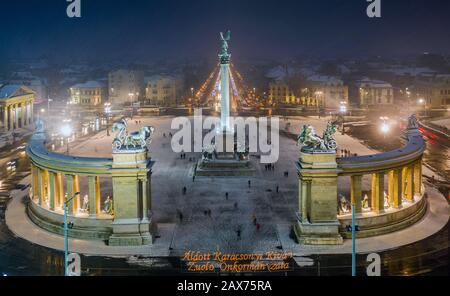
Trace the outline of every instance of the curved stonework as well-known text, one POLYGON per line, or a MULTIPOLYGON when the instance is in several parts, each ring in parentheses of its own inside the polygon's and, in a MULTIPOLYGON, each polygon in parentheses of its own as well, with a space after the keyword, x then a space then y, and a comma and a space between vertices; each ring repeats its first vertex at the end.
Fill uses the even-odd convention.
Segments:
MULTIPOLYGON (((74 238, 94 240, 108 240, 112 233, 112 224, 113 218, 106 217, 103 219, 97 219, 68 216, 68 223, 73 223, 73 227, 69 231, 69 236, 74 238)), ((31 200, 28 209, 28 215, 32 222, 40 227, 50 232, 63 235, 63 226, 64 221, 62 212, 53 212, 43 208, 31 200)))
POLYGON ((357 237, 367 237, 380 235, 400 230, 409 226, 420 220, 425 215, 427 208, 427 202, 424 196, 422 177, 422 157, 427 145, 417 127, 415 117, 411 116, 408 128, 404 133, 403 139, 406 143, 404 147, 389 152, 372 155, 343 158, 336 158, 336 151, 317 151, 309 149, 302 149, 297 166, 299 177, 299 205, 298 220, 294 227, 299 242, 305 244, 341 244, 344 238, 352 238, 348 228, 351 224, 351 206, 355 209, 355 223, 359 229, 357 237), (350 177, 351 181, 350 192, 350 202, 338 194, 337 185, 339 177, 350 177), (363 195, 362 179, 364 175, 371 175, 371 189, 369 194, 363 195))
POLYGON ((64 205, 67 200, 71 200, 67 205, 67 220, 70 225, 68 235, 73 238, 108 241, 109 245, 140 245, 152 243, 153 239, 152 232, 153 226, 150 208, 151 188, 150 184, 153 162, 147 158, 147 149, 122 150, 114 153, 112 158, 96 158, 78 157, 50 152, 46 147, 45 134, 42 128, 34 134, 27 148, 27 153, 31 163, 32 183, 27 214, 35 224, 48 231, 62 235, 64 219, 64 205), (108 194, 102 197, 100 178, 108 178, 112 188, 107 188, 108 194), (86 178, 87 188, 80 188, 80 178, 86 178))
MULTIPOLYGON (((360 230, 356 233, 356 237, 359 238, 382 235, 400 230, 410 226, 420 220, 425 214, 427 210, 427 200, 422 196, 416 201, 408 205, 404 204, 403 208, 399 210, 393 209, 382 214, 378 214, 371 212, 361 214, 356 216, 355 223, 360 230)), ((346 215, 342 216, 337 216, 340 224, 339 231, 343 238, 350 239, 352 234, 346 229, 351 223, 351 215, 346 215)))

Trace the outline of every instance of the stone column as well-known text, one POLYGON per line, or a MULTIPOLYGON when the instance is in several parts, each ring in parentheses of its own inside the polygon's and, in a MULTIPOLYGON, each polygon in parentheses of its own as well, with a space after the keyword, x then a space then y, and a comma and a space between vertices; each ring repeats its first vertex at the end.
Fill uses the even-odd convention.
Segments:
POLYGON ((384 173, 376 173, 372 175, 372 210, 379 214, 384 212, 384 173))
POLYGON ((52 212, 53 211, 55 210, 56 188, 56 173, 52 172, 49 172, 49 208, 52 212))
POLYGON ((97 176, 90 176, 88 177, 89 197, 89 213, 92 218, 96 218, 99 213, 101 212, 100 205, 100 190, 99 177, 97 176))
POLYGON ((411 165, 406 168, 406 185, 405 196, 408 201, 414 201, 414 165, 411 165))
POLYGON ((62 209, 63 207, 64 200, 63 191, 62 174, 61 173, 57 173, 56 175, 55 184, 55 191, 56 195, 55 202, 55 208, 62 209))
POLYGON ((27 114, 27 105, 28 103, 26 102, 22 104, 22 126, 26 127, 28 125, 27 114))
POLYGON ((19 123, 18 104, 15 104, 14 107, 14 115, 15 129, 18 129, 19 127, 19 123))
MULTIPOLYGON (((71 175, 67 175, 65 176, 66 182, 66 196, 65 202, 72 197, 74 193, 73 188, 73 176, 71 175)), ((73 204, 73 201, 67 204, 68 211, 68 214, 76 215, 73 204)), ((64 208, 64 205, 63 206, 64 208)))
POLYGON ((41 169, 37 167, 37 193, 39 200, 38 204, 42 207, 43 205, 43 180, 42 171, 41 169))
POLYGON ((353 175, 355 176, 351 176, 351 201, 352 205, 355 205, 355 213, 358 214, 362 213, 362 175, 353 175))
POLYGON ((420 195, 422 194, 422 160, 419 160, 414 166, 414 193, 420 195))
POLYGON ((402 202, 403 194, 402 190, 403 188, 402 169, 394 169, 396 170, 392 170, 389 174, 389 200, 392 208, 400 209, 402 206, 402 202))
POLYGON ((38 189, 37 191, 38 185, 38 180, 37 171, 37 167, 35 166, 31 163, 31 168, 32 178, 32 182, 31 187, 32 185, 32 189, 33 201, 37 196, 38 198, 38 189))
POLYGON ((31 124, 34 124, 34 104, 32 100, 30 103, 30 112, 31 124))
MULTIPOLYGON (((73 194, 77 193, 75 192, 80 192, 79 180, 79 176, 78 175, 74 175, 72 176, 73 180, 73 194)), ((74 213, 78 214, 78 213, 80 209, 80 195, 78 195, 72 200, 74 213)))
POLYGON ((31 108, 32 102, 30 101, 28 102, 27 103, 27 125, 33 124, 32 123, 31 108))
POLYGON ((3 120, 4 128, 4 132, 8 132, 9 130, 9 115, 8 117, 9 106, 5 105, 3 112, 3 120))
POLYGON ((43 179, 43 198, 45 207, 49 208, 50 205, 49 200, 49 179, 49 172, 48 170, 44 170, 42 171, 43 179))
POLYGON ((149 204, 148 187, 148 183, 147 179, 141 179, 141 183, 142 205, 142 219, 144 222, 148 221, 149 215, 149 204))
POLYGON ((309 221, 308 216, 308 206, 310 198, 311 186, 311 181, 310 179, 302 178, 299 183, 300 183, 300 190, 299 194, 300 202, 300 217, 302 222, 305 223, 309 221))

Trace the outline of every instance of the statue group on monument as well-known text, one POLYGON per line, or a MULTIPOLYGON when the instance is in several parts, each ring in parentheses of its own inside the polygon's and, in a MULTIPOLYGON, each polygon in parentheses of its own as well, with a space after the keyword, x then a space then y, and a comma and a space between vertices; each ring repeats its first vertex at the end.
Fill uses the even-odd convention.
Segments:
POLYGON ((318 136, 315 131, 314 127, 311 125, 304 125, 298 137, 298 145, 302 146, 302 150, 307 151, 326 152, 331 151, 335 151, 337 148, 337 143, 333 136, 337 130, 337 125, 334 123, 328 123, 328 124, 324 132, 322 137, 318 136))
POLYGON ((113 141, 113 151, 115 152, 125 150, 135 149, 145 149, 148 143, 150 143, 155 129, 153 126, 146 126, 142 127, 136 132, 129 133, 127 129, 127 122, 124 118, 122 120, 113 124, 112 128, 112 132, 115 133, 115 137, 113 141))

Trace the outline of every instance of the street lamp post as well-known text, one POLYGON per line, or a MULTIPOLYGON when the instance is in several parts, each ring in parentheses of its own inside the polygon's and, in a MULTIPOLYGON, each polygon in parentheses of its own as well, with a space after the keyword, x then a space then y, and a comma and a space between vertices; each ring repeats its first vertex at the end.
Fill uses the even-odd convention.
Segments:
POLYGON ((352 276, 355 277, 356 275, 356 234, 355 215, 355 209, 356 205, 354 204, 352 204, 352 224, 351 228, 352 232, 352 276))
POLYGON ((68 204, 76 197, 80 194, 80 192, 76 192, 72 197, 64 202, 64 264, 65 276, 68 276, 68 228, 69 228, 67 220, 68 204))

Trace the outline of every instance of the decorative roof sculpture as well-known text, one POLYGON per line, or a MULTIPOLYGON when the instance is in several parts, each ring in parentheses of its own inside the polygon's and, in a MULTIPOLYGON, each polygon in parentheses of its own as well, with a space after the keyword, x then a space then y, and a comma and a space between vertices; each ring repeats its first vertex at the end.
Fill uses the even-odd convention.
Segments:
POLYGON ((318 136, 315 131, 314 127, 310 125, 304 125, 298 138, 298 143, 301 147, 302 151, 315 152, 326 152, 335 151, 337 148, 337 143, 333 136, 337 130, 337 125, 333 123, 328 123, 327 127, 324 132, 322 137, 318 136))
POLYGON ((138 150, 145 150, 150 142, 151 143, 155 128, 152 126, 145 126, 140 128, 139 131, 129 133, 127 129, 127 124, 126 120, 122 119, 122 120, 113 124, 112 128, 112 132, 116 134, 112 144, 113 146, 113 152, 133 151, 138 150))

